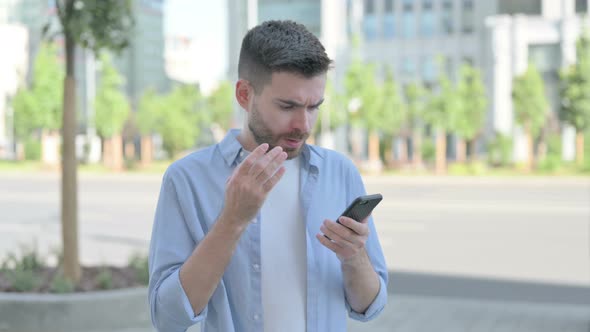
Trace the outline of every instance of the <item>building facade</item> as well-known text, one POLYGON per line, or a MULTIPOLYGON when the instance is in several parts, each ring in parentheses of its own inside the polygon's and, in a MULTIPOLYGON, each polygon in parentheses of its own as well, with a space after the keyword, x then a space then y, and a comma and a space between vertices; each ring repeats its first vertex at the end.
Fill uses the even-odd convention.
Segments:
MULTIPOLYGON (((352 41, 357 35, 362 42, 358 52, 364 61, 376 63, 382 68, 389 67, 401 85, 417 81, 430 88, 435 83, 439 70, 444 70, 451 79, 456 79, 461 65, 470 64, 481 70, 489 99, 489 109, 483 134, 484 140, 480 140, 479 150, 483 150, 485 141, 497 132, 514 137, 513 159, 518 162, 524 160, 526 153, 522 131, 515 123, 511 97, 512 79, 523 72, 529 62, 534 64, 542 73, 551 110, 551 117, 555 118, 558 111, 558 72, 562 67, 575 62, 575 42, 583 28, 583 19, 588 13, 588 0, 353 0, 331 1, 248 0, 249 5, 257 11, 256 23, 269 19, 290 19, 303 23, 322 40, 329 54, 335 61, 334 76, 342 78, 353 53, 352 41)), ((564 159, 572 159, 574 142, 572 129, 562 125, 564 159)), ((447 153, 450 158, 454 157, 454 144, 451 139, 447 153)), ((234 11, 229 6, 230 16, 244 14, 244 10, 234 11)))

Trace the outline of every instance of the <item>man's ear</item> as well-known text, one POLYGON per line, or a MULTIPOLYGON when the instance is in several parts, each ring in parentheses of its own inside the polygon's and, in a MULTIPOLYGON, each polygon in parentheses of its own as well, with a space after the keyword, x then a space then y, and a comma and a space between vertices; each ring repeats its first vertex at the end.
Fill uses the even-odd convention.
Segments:
POLYGON ((254 94, 254 90, 252 86, 249 81, 243 79, 239 79, 236 84, 235 93, 236 99, 241 107, 248 112, 250 108, 250 103, 252 99, 254 94))

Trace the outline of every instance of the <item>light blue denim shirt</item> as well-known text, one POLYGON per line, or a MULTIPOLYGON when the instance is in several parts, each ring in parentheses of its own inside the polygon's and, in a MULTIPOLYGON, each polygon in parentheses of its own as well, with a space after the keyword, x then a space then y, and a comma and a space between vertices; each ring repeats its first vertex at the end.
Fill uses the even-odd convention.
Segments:
MULTIPOLYGON (((173 163, 166 172, 163 179, 152 232, 149 260, 149 300, 153 325, 161 332, 184 331, 193 324, 202 322, 202 331, 263 331, 263 314, 261 291, 261 259, 260 244, 261 224, 265 222, 258 213, 257 219, 249 225, 243 234, 221 280, 204 310, 198 314, 194 313, 179 280, 179 269, 206 235, 222 211, 226 181, 238 164, 243 160, 242 147, 236 137, 240 131, 232 129, 220 143, 194 153, 173 163)), ((306 330, 310 332, 345 331, 347 315, 356 320, 366 321, 374 318, 381 312, 387 301, 387 269, 372 218, 369 223, 370 233, 366 246, 368 254, 380 280, 380 290, 374 301, 363 314, 352 310, 346 299, 340 262, 334 253, 327 249, 315 238, 324 219, 336 220, 345 209, 357 196, 365 194, 363 182, 355 166, 345 157, 333 151, 306 144, 302 151, 301 189, 299 193, 306 225, 307 279, 306 330)))

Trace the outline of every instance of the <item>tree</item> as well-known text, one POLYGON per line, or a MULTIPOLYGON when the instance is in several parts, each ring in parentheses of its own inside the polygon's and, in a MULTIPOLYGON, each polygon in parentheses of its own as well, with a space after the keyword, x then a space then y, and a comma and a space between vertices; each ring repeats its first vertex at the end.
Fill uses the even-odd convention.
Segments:
MULTIPOLYGON (((64 41, 66 65, 66 74, 64 82, 62 141, 62 179, 61 208, 64 276, 74 282, 78 282, 80 278, 80 271, 78 247, 77 205, 77 168, 75 151, 76 117, 76 75, 75 68, 76 46, 80 46, 94 51, 98 55, 100 50, 105 49, 119 51, 127 47, 133 25, 132 4, 130 0, 55 0, 59 20, 64 41)), ((44 29, 45 33, 49 30, 48 25, 44 29)))
POLYGON ((422 85, 415 83, 410 83, 404 88, 405 106, 407 112, 409 129, 412 137, 412 144, 411 148, 412 154, 412 163, 416 166, 420 166, 422 163, 422 123, 426 105, 426 92, 422 85))
MULTIPOLYGON (((400 154, 399 158, 402 163, 407 161, 407 137, 403 135, 403 130, 407 128, 408 114, 407 110, 400 97, 398 86, 390 69, 391 68, 387 68, 385 74, 385 78, 380 90, 380 95, 379 99, 381 103, 376 110, 377 112, 376 117, 381 119, 379 127, 384 134, 390 138, 391 143, 395 137, 401 137, 403 145, 400 148, 400 154)), ((389 148, 387 151, 391 151, 389 148)))
POLYGON ((320 107, 320 111, 316 125, 316 133, 319 127, 323 135, 324 134, 341 126, 346 122, 346 110, 343 96, 337 92, 332 79, 328 78, 325 89, 324 97, 324 101, 320 107))
POLYGON ((141 135, 141 161, 143 166, 146 166, 150 164, 153 158, 153 145, 152 136, 157 130, 158 123, 159 123, 163 112, 165 101, 165 97, 158 95, 154 89, 147 89, 140 99, 137 114, 137 123, 139 131, 141 135))
POLYGON ((126 120, 130 112, 130 106, 125 94, 122 91, 124 84, 124 79, 117 71, 113 65, 110 57, 107 53, 102 53, 100 59, 100 82, 98 86, 95 101, 95 117, 94 121, 99 134, 104 140, 104 152, 103 159, 106 166, 115 170, 121 170, 123 166, 122 151, 122 142, 121 133, 126 120))
POLYGON ((434 128, 436 137, 436 173, 444 173, 446 169, 446 132, 450 129, 452 113, 458 111, 461 106, 456 87, 453 84, 444 73, 444 70, 439 70, 437 85, 438 91, 431 94, 430 103, 424 114, 424 120, 434 128))
POLYGON ((379 130, 383 124, 380 118, 382 114, 380 106, 380 88, 376 81, 375 72, 375 66, 372 64, 364 64, 356 57, 352 62, 347 71, 345 77, 345 88, 347 104, 350 106, 356 104, 351 111, 350 119, 353 126, 365 128, 369 133, 369 162, 380 167, 379 148, 379 130))
POLYGON ((168 153, 169 157, 173 158, 180 152, 193 146, 200 134, 201 126, 207 126, 207 117, 202 106, 202 97, 197 87, 188 85, 179 85, 174 88, 168 96, 164 99, 164 106, 161 110, 160 120, 156 127, 156 131, 162 136, 164 150, 168 153))
POLYGON ((234 111, 233 100, 233 95, 234 91, 232 85, 227 81, 223 81, 206 99, 206 106, 207 112, 202 113, 209 116, 206 122, 211 124, 211 129, 217 141, 220 141, 224 136, 226 131, 232 127, 232 120, 234 111))
POLYGON ((457 136, 457 161, 464 162, 466 154, 466 143, 472 142, 479 134, 484 124, 487 107, 487 100, 484 87, 479 70, 469 65, 464 65, 460 70, 460 77, 457 89, 458 97, 460 101, 458 108, 451 113, 451 129, 457 136))
POLYGON ((560 96, 561 96, 560 119, 569 124, 576 129, 576 160, 578 165, 582 165, 584 160, 584 132, 590 128, 590 37, 586 30, 576 43, 576 50, 577 62, 564 70, 560 73, 561 79, 560 96))
POLYGON ((532 167, 534 155, 534 138, 538 136, 545 122, 548 109, 548 102, 544 93, 544 85, 540 74, 533 64, 529 64, 526 71, 521 75, 514 78, 512 96, 516 122, 524 129, 527 141, 528 149, 528 155, 525 170, 530 171, 532 167))
MULTIPOLYGON (((21 140, 27 140, 38 130, 42 130, 42 142, 45 142, 47 136, 53 136, 61 126, 63 86, 55 83, 55 81, 63 79, 64 75, 63 69, 58 60, 55 46, 49 43, 43 43, 40 48, 35 60, 32 81, 30 88, 23 88, 18 91, 13 100, 13 105, 15 112, 15 129, 17 138, 21 140)), ((57 150, 58 146, 56 141, 53 153, 57 155, 57 150)), ((43 144, 45 149, 49 148, 49 144, 43 144)), ((43 156, 51 154, 44 150, 43 156)))

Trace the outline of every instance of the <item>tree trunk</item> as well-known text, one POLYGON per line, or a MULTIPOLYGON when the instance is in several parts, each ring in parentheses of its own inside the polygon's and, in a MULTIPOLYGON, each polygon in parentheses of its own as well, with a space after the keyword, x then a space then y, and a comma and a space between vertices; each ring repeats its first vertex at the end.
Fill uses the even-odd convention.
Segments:
POLYGON ((465 163, 466 159, 466 142, 463 138, 457 137, 456 148, 457 148, 456 157, 456 161, 459 163, 465 163))
POLYGON ((134 160, 135 158, 135 146, 134 142, 126 142, 124 146, 125 146, 125 152, 124 150, 125 158, 129 160, 134 160))
POLYGON ((386 148, 384 152, 384 156, 386 163, 387 167, 394 167, 395 165, 395 161, 393 153, 392 154, 393 145, 388 148, 386 148))
POLYGON ((408 148, 407 141, 407 137, 403 136, 400 140, 398 162, 403 165, 407 164, 408 160, 408 152, 407 154, 408 148))
POLYGON ((532 169, 534 158, 534 143, 532 138, 532 134, 530 129, 529 125, 525 126, 525 133, 527 145, 527 151, 528 149, 526 164, 525 162, 524 170, 529 173, 532 169))
POLYGON ((141 162, 143 167, 147 166, 152 162, 153 158, 153 146, 152 139, 151 135, 145 135, 141 137, 141 162))
POLYGON ((123 158, 122 143, 122 139, 121 135, 113 135, 111 138, 105 139, 104 160, 105 166, 113 171, 121 171, 123 168, 123 158))
POLYGON ((112 161, 112 154, 113 156, 112 149, 112 144, 110 139, 106 138, 103 141, 103 152, 102 154, 103 164, 105 167, 110 169, 113 162, 112 161))
POLYGON ((420 130, 414 129, 413 133, 412 134, 413 139, 412 140, 412 163, 414 167, 421 167, 422 165, 422 135, 420 130))
POLYGON ((438 129, 436 136, 436 163, 435 170, 436 174, 444 174, 446 171, 446 134, 444 130, 438 129))
POLYGON ((576 162, 579 166, 583 165, 584 157, 584 133, 580 130, 578 130, 576 134, 576 162))
POLYGON ((371 131, 369 138, 369 161, 372 163, 376 163, 380 162, 379 147, 380 143, 378 133, 375 131, 371 131))
POLYGON ((63 126, 62 133, 63 137, 62 158, 61 214, 62 222, 63 262, 64 276, 76 284, 80 280, 81 272, 79 262, 78 235, 77 212, 78 203, 77 198, 77 168, 75 151, 76 115, 75 104, 76 106, 75 63, 75 45, 73 40, 67 33, 65 39, 66 63, 66 76, 64 82, 64 97, 63 126))
POLYGON ((123 170, 123 147, 122 136, 119 134, 112 136, 111 140, 113 144, 112 153, 113 151, 113 165, 112 169, 117 172, 123 170))

